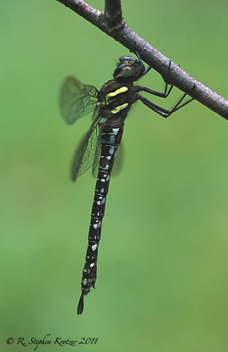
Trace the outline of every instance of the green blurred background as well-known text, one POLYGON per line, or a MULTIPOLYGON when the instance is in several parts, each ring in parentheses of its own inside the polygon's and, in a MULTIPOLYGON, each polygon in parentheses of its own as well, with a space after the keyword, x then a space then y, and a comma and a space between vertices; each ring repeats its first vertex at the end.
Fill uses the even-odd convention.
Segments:
MULTIPOLYGON (((124 138, 124 164, 121 173, 111 180, 99 252, 97 286, 85 299, 85 309, 82 316, 75 315, 79 297, 81 274, 83 269, 95 182, 89 170, 73 184, 69 179, 69 167, 76 145, 91 123, 91 117, 87 116, 71 127, 66 125, 60 115, 58 107, 58 91, 63 80, 69 73, 98 88, 111 77, 117 59, 122 55, 129 55, 127 50, 57 1, 1 1, 0 11, 1 64, 0 69, 1 149, 0 168, 1 206, 0 241, 1 275, 1 332, 0 351, 24 351, 25 347, 16 344, 18 337, 42 339, 46 334, 51 334, 50 339, 54 342, 56 337, 80 341, 82 337, 99 339, 96 345, 76 345, 77 350, 115 352, 123 351, 186 352, 228 352, 227 315, 228 233, 228 122, 197 102, 192 103, 166 120, 139 103, 134 106, 126 122, 124 138), (9 347, 4 341, 12 336, 16 341, 9 347)), ((125 22, 137 33, 194 77, 223 96, 228 97, 227 55, 228 2, 223 0, 211 1, 146 0, 137 2, 126 0, 122 3, 125 22)), ((140 83, 157 91, 164 88, 160 75, 152 71, 140 83)), ((171 107, 182 93, 176 89, 162 106, 171 107)), ((38 346, 38 351, 61 351, 60 345, 38 346)), ((91 0, 90 4, 98 9, 103 10, 103 1, 91 0)), ((25 350, 32 351, 35 346, 29 346, 25 350)))

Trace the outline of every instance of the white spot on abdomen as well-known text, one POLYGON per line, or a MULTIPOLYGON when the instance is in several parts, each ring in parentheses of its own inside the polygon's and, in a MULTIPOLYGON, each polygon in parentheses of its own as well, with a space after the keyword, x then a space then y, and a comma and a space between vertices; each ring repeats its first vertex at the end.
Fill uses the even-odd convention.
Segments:
POLYGON ((98 245, 96 244, 95 244, 91 246, 92 250, 95 251, 98 245))

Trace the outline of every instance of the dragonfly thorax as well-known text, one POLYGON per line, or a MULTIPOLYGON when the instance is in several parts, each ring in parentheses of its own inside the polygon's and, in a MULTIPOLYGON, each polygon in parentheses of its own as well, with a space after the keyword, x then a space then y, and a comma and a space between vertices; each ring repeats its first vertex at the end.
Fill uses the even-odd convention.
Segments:
POLYGON ((132 83, 127 83, 122 80, 116 81, 118 80, 111 80, 103 85, 99 93, 99 97, 101 108, 100 112, 102 117, 110 117, 117 114, 121 111, 122 118, 125 118, 131 106, 136 100, 138 96, 134 92, 134 87, 132 83), (123 110, 127 109, 123 114, 123 110))

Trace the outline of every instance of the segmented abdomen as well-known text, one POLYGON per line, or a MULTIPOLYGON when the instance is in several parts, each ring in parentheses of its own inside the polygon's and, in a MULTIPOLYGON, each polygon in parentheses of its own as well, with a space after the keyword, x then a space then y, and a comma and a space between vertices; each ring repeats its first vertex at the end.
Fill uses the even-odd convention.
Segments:
POLYGON ((113 166, 115 154, 122 138, 124 121, 117 120, 115 125, 113 121, 109 121, 102 127, 101 138, 101 154, 98 173, 92 210, 91 215, 91 221, 89 231, 87 252, 86 253, 86 262, 83 271, 81 286, 82 292, 78 307, 78 314, 81 314, 83 310, 83 296, 89 293, 91 287, 95 287, 95 284, 97 272, 97 263, 98 247, 101 235, 101 229, 105 208, 106 198, 108 191, 110 176, 113 166))

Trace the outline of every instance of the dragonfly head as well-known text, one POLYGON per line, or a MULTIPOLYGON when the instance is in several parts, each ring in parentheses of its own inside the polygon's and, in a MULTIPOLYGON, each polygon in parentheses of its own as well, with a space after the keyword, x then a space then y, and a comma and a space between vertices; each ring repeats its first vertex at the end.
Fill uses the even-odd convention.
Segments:
POLYGON ((144 65, 140 64, 139 60, 136 59, 132 57, 127 56, 123 56, 119 58, 119 62, 113 74, 113 77, 114 79, 119 78, 127 78, 131 77, 134 79, 132 80, 137 80, 145 70, 145 69, 144 65))

